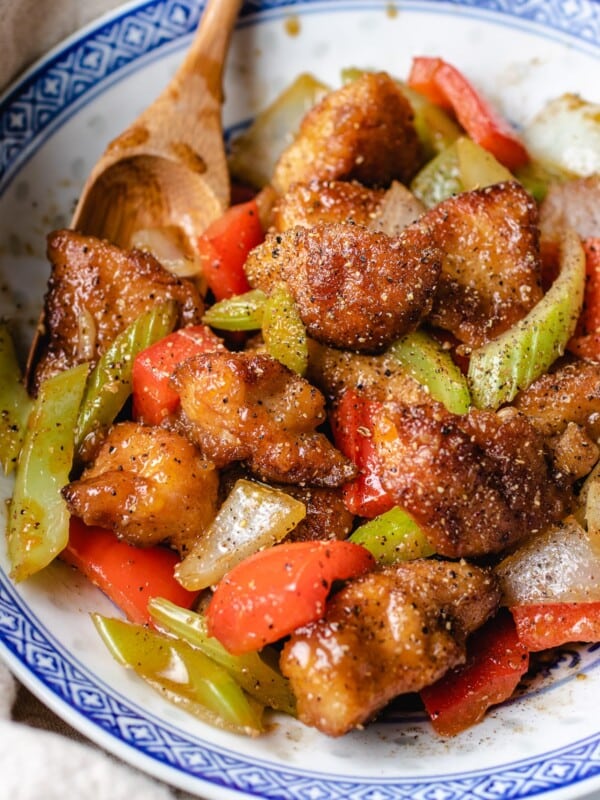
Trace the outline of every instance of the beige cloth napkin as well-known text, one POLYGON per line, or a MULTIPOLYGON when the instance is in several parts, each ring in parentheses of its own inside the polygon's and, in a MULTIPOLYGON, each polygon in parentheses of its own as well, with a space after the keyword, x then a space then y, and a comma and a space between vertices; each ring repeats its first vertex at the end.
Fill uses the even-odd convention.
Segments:
MULTIPOLYGON (((168 787, 119 762, 89 742, 50 711, 13 678, 0 661, 0 797, 12 800, 63 800, 70 797, 79 800, 170 800, 187 798, 191 796, 168 787)), ((0 0, 0 92, 34 61, 67 36, 103 13, 122 4, 122 0, 0 0)))

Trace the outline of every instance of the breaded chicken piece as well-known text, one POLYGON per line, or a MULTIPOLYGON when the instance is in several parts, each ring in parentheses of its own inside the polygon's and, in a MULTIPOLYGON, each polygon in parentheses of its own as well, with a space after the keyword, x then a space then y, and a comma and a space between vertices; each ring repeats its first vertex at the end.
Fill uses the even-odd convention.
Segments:
POLYGON ((324 618, 295 632, 284 647, 280 662, 281 670, 290 680, 298 705, 298 715, 301 721, 331 736, 339 736, 367 722, 391 700, 400 694, 417 691, 439 679, 447 670, 465 662, 465 637, 485 622, 498 607, 500 593, 492 573, 465 563, 419 560, 395 565, 351 581, 330 600, 324 618))
POLYGON ((282 195, 297 183, 306 184, 313 180, 356 180, 365 185, 387 187, 394 178, 407 184, 421 164, 421 147, 414 127, 412 108, 394 80, 385 73, 370 73, 329 94, 306 114, 294 141, 281 155, 275 167, 272 182, 275 189, 282 195))
POLYGON ((463 193, 443 201, 420 218, 420 223, 431 231, 433 242, 444 253, 441 276, 430 319, 433 324, 451 332, 458 340, 472 347, 477 347, 494 338, 525 316, 542 297, 536 203, 516 181, 463 193))
POLYGON ((268 234, 264 243, 251 252, 246 262, 245 270, 251 285, 268 293, 281 281, 285 282, 291 291, 309 335, 319 341, 334 347, 371 352, 381 350, 396 339, 415 328, 431 308, 440 273, 442 255, 439 249, 432 245, 430 232, 418 223, 409 227, 398 237, 393 239, 384 234, 370 231, 363 227, 336 223, 323 223, 310 228, 298 227, 280 234, 268 234))
POLYGON ((513 403, 515 407, 526 415, 534 426, 544 435, 550 436, 562 433, 569 423, 575 423, 585 429, 592 439, 597 440, 600 436, 600 363, 578 360, 572 363, 563 365, 553 372, 544 374, 532 383, 529 387, 518 394, 513 403))
POLYGON ((179 434, 160 428, 143 426, 132 422, 124 422, 113 426, 101 447, 93 464, 84 471, 80 479, 67 485, 63 490, 70 512, 86 523, 113 530, 119 537, 137 546, 150 546, 168 540, 182 555, 215 517, 217 509, 218 475, 212 463, 204 460, 195 446, 179 434))
POLYGON ((453 415, 438 404, 409 407, 394 403, 385 403, 375 422, 374 438, 381 469, 380 477, 384 487, 396 503, 408 511, 420 525, 437 553, 449 557, 477 557, 500 552, 521 539, 560 520, 570 508, 572 497, 570 487, 559 482, 559 476, 553 473, 551 454, 542 436, 523 414, 472 410, 468 415, 453 415))
POLYGON ((201 323, 204 305, 197 289, 191 281, 177 278, 163 268, 152 255, 136 250, 126 252, 106 241, 67 230, 58 230, 48 237, 48 256, 52 265, 49 288, 45 301, 44 322, 45 333, 43 353, 37 365, 33 381, 34 389, 38 388, 42 380, 65 369, 87 361, 94 363, 115 338, 141 314, 159 302, 174 298, 179 308, 178 326, 201 323))
POLYGON ((368 188, 356 182, 336 181, 318 182, 314 181, 309 184, 297 184, 278 200, 273 210, 273 227, 278 233, 290 229, 298 225, 310 227, 318 223, 331 222, 342 222, 359 224, 367 226, 375 215, 385 193, 379 190, 368 188))
POLYGON ((308 344, 309 356, 307 378, 315 385, 331 400, 338 399, 347 389, 355 390, 372 400, 396 400, 409 405, 420 404, 429 402, 430 396, 425 387, 411 376, 396 358, 385 353, 377 355, 356 353, 329 347, 309 339, 308 344))
POLYGON ((189 359, 178 368, 171 382, 181 398, 180 427, 201 449, 205 456, 221 467, 237 461, 243 461, 255 475, 268 482, 330 487, 339 486, 354 476, 355 469, 316 427, 325 421, 324 398, 316 388, 269 356, 262 354, 212 352, 189 359))

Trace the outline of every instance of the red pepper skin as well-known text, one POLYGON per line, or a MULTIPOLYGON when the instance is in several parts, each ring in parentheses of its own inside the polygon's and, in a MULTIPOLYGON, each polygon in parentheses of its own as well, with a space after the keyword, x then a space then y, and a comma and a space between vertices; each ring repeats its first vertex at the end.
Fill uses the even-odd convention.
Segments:
POLYGON ((600 237, 589 237, 582 242, 586 258, 586 282, 583 308, 576 333, 567 346, 569 351, 580 357, 595 360, 600 360, 600 237))
POLYGON ((205 325, 183 328, 170 334, 141 352, 135 359, 132 374, 133 415, 137 421, 150 425, 158 425, 168 416, 174 413, 179 405, 179 397, 176 391, 169 385, 170 379, 178 365, 187 359, 198 354, 224 348, 222 341, 205 325))
POLYGON ((453 111, 461 125, 475 142, 494 155, 496 159, 510 170, 514 170, 528 163, 529 157, 526 149, 514 130, 478 92, 460 71, 440 58, 417 57, 413 59, 408 85, 442 107, 453 111))
POLYGON ((374 427, 373 416, 381 406, 380 402, 367 399, 354 390, 347 390, 342 397, 332 414, 332 429, 334 441, 337 447, 359 470, 358 477, 343 486, 344 503, 351 513, 367 518, 373 518, 391 509, 395 504, 382 485, 378 472, 378 464, 376 450, 372 437, 374 427))
POLYGON ((174 578, 174 567, 180 559, 175 552, 163 547, 138 548, 118 539, 112 532, 98 527, 86 526, 80 519, 72 517, 70 523, 69 543, 60 556, 63 561, 75 567, 110 598, 125 614, 130 621, 140 624, 152 624, 152 618, 147 609, 149 600, 156 597, 163 597, 184 608, 191 608, 200 593, 187 591, 174 578))
POLYGON ((327 597, 334 581, 349 579, 365 573, 374 567, 376 561, 366 548, 347 541, 335 540, 284 543, 255 553, 234 567, 218 584, 207 610, 208 633, 218 639, 231 653, 238 655, 256 650, 291 633, 297 628, 323 617, 325 610, 327 597))
POLYGON ((468 644, 466 664, 451 670, 437 682, 421 691, 421 697, 436 732, 443 736, 453 736, 480 721, 489 707, 502 702, 510 697, 529 665, 528 649, 519 639, 516 628, 510 614, 503 611, 470 636, 468 644))
POLYGON ((581 603, 556 603, 521 605, 510 608, 520 640, 529 651, 535 652, 573 642, 600 642, 600 602, 583 602, 581 603))
POLYGON ((251 288, 244 271, 244 266, 249 252, 264 241, 264 234, 259 216, 258 206, 254 199, 244 203, 230 207, 222 217, 211 223, 198 240, 198 251, 201 259, 203 271, 209 287, 217 301, 247 292, 251 288))

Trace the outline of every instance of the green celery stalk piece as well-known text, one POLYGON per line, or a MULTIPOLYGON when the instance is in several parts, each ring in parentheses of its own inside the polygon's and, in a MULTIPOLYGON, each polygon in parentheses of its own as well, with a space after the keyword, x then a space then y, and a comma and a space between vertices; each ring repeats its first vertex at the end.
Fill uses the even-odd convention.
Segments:
POLYGON ((9 474, 16 465, 23 441, 28 419, 33 403, 25 388, 22 377, 12 338, 6 325, 0 323, 0 462, 5 474, 9 474))
POLYGON ((412 106, 414 115, 414 125, 426 158, 431 159, 451 146, 462 135, 462 129, 444 110, 413 89, 403 82, 399 82, 400 89, 412 106))
MULTIPOLYGON (((225 668, 247 693, 263 705, 292 715, 296 714, 296 702, 288 681, 276 668, 268 663, 258 653, 253 652, 237 656, 233 655, 216 639, 208 635, 206 619, 203 615, 178 606, 163 598, 152 598, 149 603, 148 607, 153 619, 170 633, 199 649, 207 656, 225 668)), ((271 660, 275 661, 276 657, 275 652, 266 647, 262 652, 266 656, 265 650, 272 655, 271 660)))
POLYGON ((288 146, 297 132, 304 115, 327 94, 330 88, 306 72, 298 76, 270 105, 258 114, 250 127, 232 142, 229 163, 230 173, 234 179, 253 186, 259 189, 267 185, 271 180, 276 163, 284 149, 288 146))
POLYGON ((67 546, 69 530, 69 514, 60 490, 68 483, 74 452, 74 429, 89 369, 88 364, 82 364, 43 381, 31 412, 16 472, 13 496, 9 506, 7 534, 8 552, 12 568, 11 577, 16 581, 24 580, 48 565, 67 546))
POLYGON ((429 557, 435 552, 419 526, 409 514, 399 507, 395 507, 357 528, 349 538, 352 542, 363 546, 371 552, 378 562, 388 565, 401 561, 405 561, 429 557))
POLYGON ((256 735, 263 731, 262 708, 248 697, 228 672, 200 651, 183 641, 177 640, 143 626, 120 620, 92 614, 94 625, 114 658, 121 664, 130 668, 168 700, 207 723, 238 733, 256 735))
POLYGON ((554 183, 563 183, 570 177, 567 173, 563 172, 557 167, 551 168, 532 159, 525 165, 517 169, 515 175, 517 179, 522 185, 534 198, 539 204, 543 201, 550 187, 554 183))
POLYGON ((388 351, 409 373, 414 379, 427 388, 432 398, 440 402, 451 412, 457 414, 466 414, 471 404, 471 398, 467 380, 448 352, 430 336, 423 331, 419 330, 408 334, 393 344, 388 351))
POLYGON ((488 151, 466 136, 461 136, 455 144, 458 160, 460 180, 465 191, 481 188, 502 182, 516 180, 511 172, 503 165, 488 151))
POLYGON ((427 208, 431 208, 453 195, 458 194, 464 190, 460 177, 460 173, 456 143, 453 143, 427 163, 422 168, 412 180, 410 188, 413 193, 427 208))
POLYGON ((266 302, 266 295, 261 290, 255 289, 240 295, 225 299, 214 304, 206 311, 202 319, 205 324, 220 330, 237 331, 258 330, 262 327, 264 307, 266 302))
POLYGON ((76 425, 76 446, 78 451, 87 438, 103 431, 110 426, 120 411, 131 392, 133 362, 140 352, 166 336, 174 329, 177 318, 177 307, 174 300, 156 305, 142 314, 127 328, 117 336, 109 348, 103 353, 90 376, 76 425))
POLYGON ((275 287, 265 303, 262 327, 262 331, 267 353, 293 371, 300 375, 305 375, 308 364, 308 347, 306 331, 293 297, 284 283, 275 287))
POLYGON ((582 306, 585 283, 585 256, 578 236, 573 230, 566 230, 561 239, 561 269, 559 275, 547 293, 526 317, 499 336, 475 351, 471 355, 468 378, 474 404, 479 408, 494 409, 513 400, 517 392, 528 387, 534 380, 547 371, 556 358, 561 355, 574 332, 582 306))

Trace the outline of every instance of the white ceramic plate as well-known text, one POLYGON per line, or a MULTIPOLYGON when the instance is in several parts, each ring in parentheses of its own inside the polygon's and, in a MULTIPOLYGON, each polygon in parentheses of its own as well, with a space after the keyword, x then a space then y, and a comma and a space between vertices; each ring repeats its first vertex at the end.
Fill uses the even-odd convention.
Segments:
MULTIPOLYGON (((9 581, 4 547, 0 549, 0 652, 23 682, 56 712, 99 744, 149 773, 207 798, 241 797, 360 800, 466 800, 470 798, 578 798, 600 789, 600 646, 571 649, 533 679, 523 695, 490 714, 484 723, 450 742, 437 738, 420 715, 395 716, 335 741, 288 719, 278 720, 273 733, 251 741, 205 727, 170 706, 113 662, 96 635, 87 614, 88 610, 114 611, 107 599, 60 563, 18 588, 9 581)), ((461 67, 515 123, 525 123, 552 95, 576 90, 589 99, 600 102, 600 4, 583 0, 465 0, 461 2, 354 0, 251 1, 247 2, 235 35, 227 75, 226 125, 242 124, 301 71, 307 70, 337 86, 341 66, 378 67, 406 76, 412 54, 439 54, 461 67)), ((48 270, 44 257, 45 233, 68 222, 79 187, 109 140, 123 129, 163 86, 179 62, 200 14, 202 4, 193 0, 152 0, 138 3, 84 31, 53 52, 5 96, 0 107, 0 315, 19 319, 23 346, 39 310, 48 270)))

